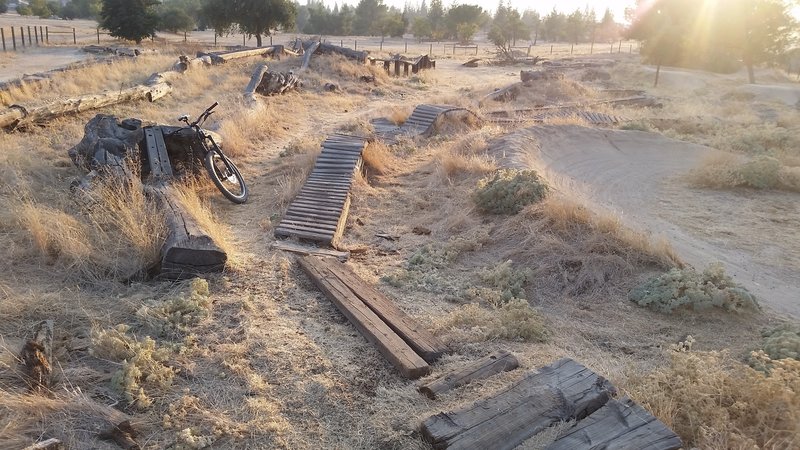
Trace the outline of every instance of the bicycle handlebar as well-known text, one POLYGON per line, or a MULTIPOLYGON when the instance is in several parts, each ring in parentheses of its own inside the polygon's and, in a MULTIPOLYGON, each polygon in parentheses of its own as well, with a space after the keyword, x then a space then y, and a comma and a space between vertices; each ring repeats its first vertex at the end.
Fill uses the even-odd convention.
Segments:
POLYGON ((211 113, 213 109, 219 105, 218 101, 213 103, 213 104, 202 113, 198 116, 197 120, 192 123, 191 126, 196 126, 204 122, 211 113))

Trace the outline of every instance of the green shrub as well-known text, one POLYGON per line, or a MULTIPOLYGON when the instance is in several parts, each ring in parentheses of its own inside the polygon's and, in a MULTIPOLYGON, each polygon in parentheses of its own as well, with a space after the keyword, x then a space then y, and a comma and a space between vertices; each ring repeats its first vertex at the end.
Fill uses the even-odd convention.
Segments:
POLYGON ((547 194, 549 189, 542 178, 534 171, 528 170, 503 169, 480 181, 473 198, 479 209, 486 213, 512 215, 516 214, 526 206, 541 201, 547 194))
POLYGON ((188 328, 198 323, 210 314, 211 302, 208 283, 205 279, 195 278, 189 282, 184 291, 163 301, 153 302, 140 308, 135 314, 159 334, 164 335, 172 333, 186 332, 188 328))
POLYGON ((491 288, 473 288, 467 289, 467 296, 474 299, 481 299, 495 306, 500 306, 509 302, 515 299, 525 299, 526 296, 524 288, 525 284, 532 278, 532 271, 529 269, 515 269, 512 265, 512 261, 509 260, 489 269, 484 270, 480 275, 481 281, 486 284, 491 288))
POLYGON ((624 124, 620 128, 621 130, 636 131, 643 131, 645 132, 650 131, 650 126, 645 122, 639 121, 641 122, 631 122, 624 124))
POLYGON ((630 292, 629 298, 641 306, 646 306, 660 311, 669 313, 676 309, 684 309, 700 310, 712 308, 721 308, 729 311, 758 310, 759 306, 754 296, 727 276, 721 264, 712 264, 701 273, 691 268, 679 269, 675 268, 659 276, 651 278, 641 285, 630 292))
POLYGON ((785 325, 762 333, 764 340, 763 349, 770 359, 775 360, 788 358, 800 360, 800 326, 795 326, 785 325))
POLYGON ((766 156, 760 156, 733 169, 732 174, 734 186, 750 187, 758 189, 767 189, 777 187, 780 183, 780 173, 782 165, 777 159, 766 156))

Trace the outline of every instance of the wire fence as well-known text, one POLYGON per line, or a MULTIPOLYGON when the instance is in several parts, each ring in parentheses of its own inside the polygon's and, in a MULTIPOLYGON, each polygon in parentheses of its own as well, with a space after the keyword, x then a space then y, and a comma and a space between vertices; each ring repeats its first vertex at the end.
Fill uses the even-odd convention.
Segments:
MULTIPOLYGON (((323 42, 359 50, 364 50, 374 53, 428 54, 432 57, 490 57, 497 53, 497 47, 489 42, 478 42, 467 45, 451 41, 423 41, 413 38, 391 38, 352 36, 348 37, 324 37, 323 42)), ((24 50, 30 47, 71 45, 108 44, 124 42, 110 36, 108 32, 98 28, 77 27, 46 25, 20 25, 0 27, 0 40, 3 52, 24 50)), ((605 54, 638 53, 640 45, 636 42, 620 40, 613 42, 572 44, 567 43, 517 42, 512 48, 516 55, 548 58, 575 55, 600 55, 605 54)), ((256 39, 245 35, 235 35, 217 36, 212 30, 181 33, 158 33, 148 45, 184 44, 208 48, 214 48, 236 46, 256 46, 256 39)), ((307 36, 283 33, 263 37, 262 45, 285 44, 307 36)))

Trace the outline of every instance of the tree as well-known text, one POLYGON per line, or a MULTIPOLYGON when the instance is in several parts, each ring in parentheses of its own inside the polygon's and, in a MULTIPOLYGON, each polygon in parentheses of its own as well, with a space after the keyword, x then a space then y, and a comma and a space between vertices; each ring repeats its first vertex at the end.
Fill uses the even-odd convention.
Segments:
POLYGON ((355 9, 355 15, 354 30, 357 35, 373 35, 380 33, 380 22, 387 13, 388 8, 383 2, 383 0, 360 0, 355 9))
POLYGON ((598 40, 606 42, 612 42, 619 36, 619 29, 614 20, 613 14, 609 8, 607 8, 598 26, 597 35, 598 40))
POLYGON ((533 10, 528 9, 524 11, 522 16, 522 20, 529 31, 528 38, 533 33, 533 45, 535 46, 537 43, 540 31, 540 27, 542 22, 541 17, 539 13, 533 10))
POLYGON ((694 0, 660 0, 648 8, 641 3, 637 2, 636 20, 631 24, 628 37, 642 41, 641 52, 646 61, 656 64, 657 68, 655 77, 654 86, 658 85, 660 69, 663 64, 674 63, 681 57, 682 49, 684 45, 683 41, 689 33, 690 23, 690 7, 694 0))
POLYGON ((463 43, 467 43, 478 30, 487 20, 487 18, 482 8, 476 5, 461 4, 453 7, 448 10, 445 18, 447 36, 456 38, 463 43))
POLYGON ((430 20, 426 17, 417 17, 412 24, 411 31, 415 37, 421 41, 422 38, 427 38, 432 36, 432 28, 430 20))
POLYGON ((110 31, 111 36, 130 40, 140 43, 144 38, 155 35, 155 31, 158 24, 158 17, 154 8, 158 4, 158 0, 103 0, 100 16, 100 25, 110 31))
POLYGON ((734 16, 731 20, 726 21, 727 25, 737 31, 732 46, 747 68, 749 83, 754 84, 755 80, 754 66, 762 63, 777 62, 782 54, 789 48, 797 31, 797 23, 789 12, 788 6, 785 2, 778 0, 739 0, 731 4, 728 11, 734 16))
POLYGON ((7 0, 0 0, 0 14, 5 13, 8 11, 8 7, 7 0))
POLYGON ((195 27, 195 20, 186 10, 175 4, 170 4, 159 9, 159 25, 158 29, 176 33, 179 32, 185 32, 193 30, 195 27))
POLYGON ((488 39, 497 46, 499 52, 504 55, 507 59, 514 59, 513 55, 512 48, 517 38, 522 38, 530 34, 530 30, 526 26, 517 10, 505 5, 501 1, 494 17, 491 28, 488 34, 488 39))
POLYGON ((231 31, 234 23, 238 26, 238 30, 250 36, 256 38, 257 46, 262 46, 262 36, 269 35, 273 29, 282 28, 291 28, 295 26, 296 5, 288 0, 207 0, 202 9, 202 14, 205 19, 215 30, 219 35, 231 31))
POLYGON ((379 21, 378 26, 381 36, 402 37, 405 31, 407 24, 400 12, 395 10, 383 16, 379 21))
POLYGON ((428 17, 431 27, 431 37, 438 40, 442 38, 444 34, 444 20, 445 12, 442 4, 442 0, 432 0, 428 12, 428 17))

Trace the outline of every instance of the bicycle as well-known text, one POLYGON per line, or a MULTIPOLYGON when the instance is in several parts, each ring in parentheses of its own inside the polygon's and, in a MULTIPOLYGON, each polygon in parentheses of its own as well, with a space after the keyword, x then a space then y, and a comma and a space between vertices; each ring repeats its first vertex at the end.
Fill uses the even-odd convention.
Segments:
POLYGON ((246 202, 249 196, 249 192, 241 174, 236 166, 223 152, 212 136, 206 133, 201 127, 212 113, 218 102, 214 102, 211 106, 198 116, 196 120, 190 123, 188 115, 183 115, 177 119, 187 126, 172 132, 186 137, 186 131, 190 130, 190 135, 198 141, 204 151, 204 165, 213 182, 225 197, 233 203, 242 204, 246 202))

